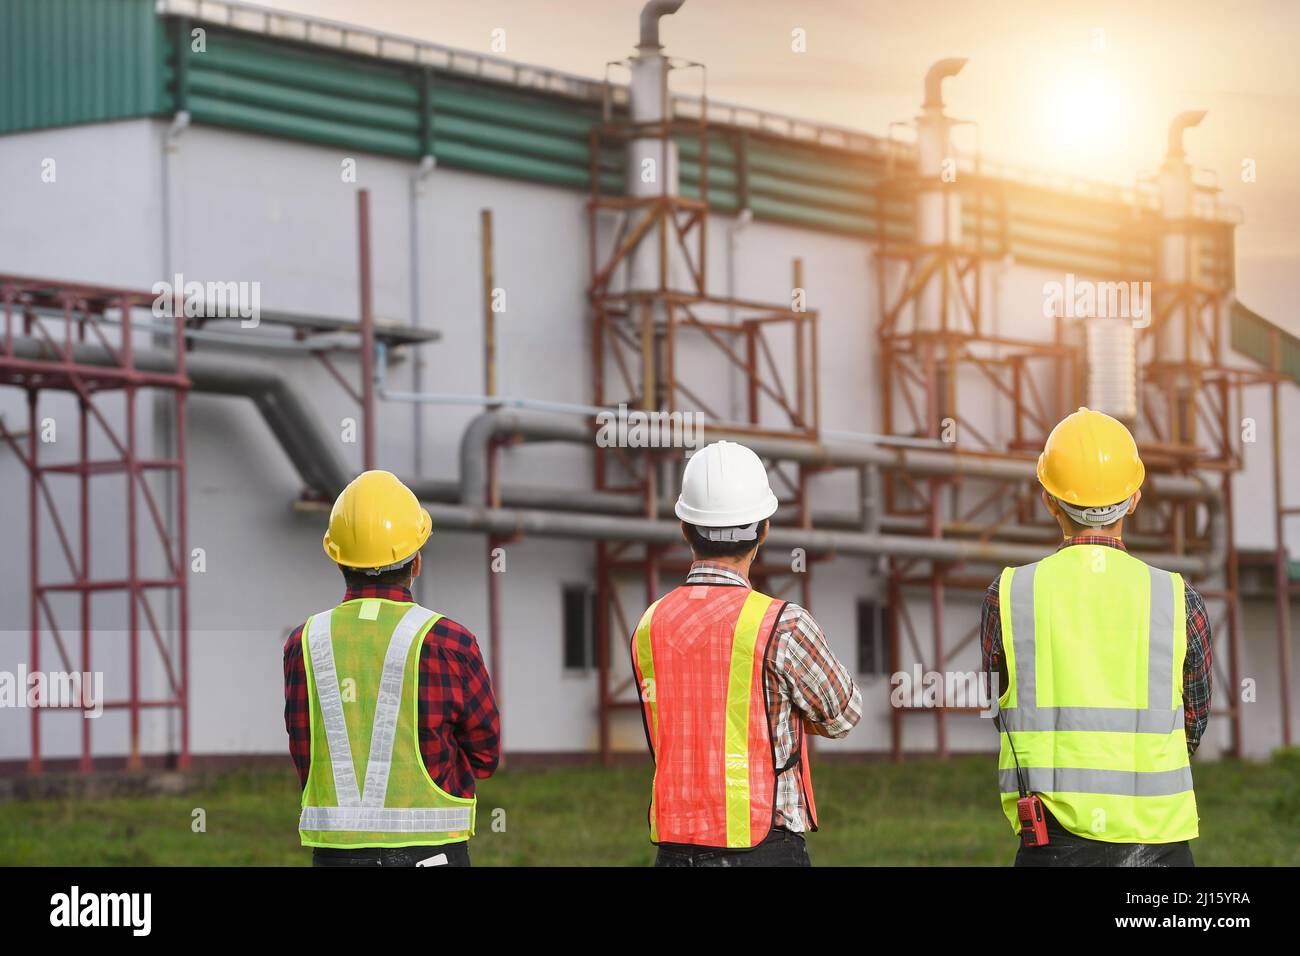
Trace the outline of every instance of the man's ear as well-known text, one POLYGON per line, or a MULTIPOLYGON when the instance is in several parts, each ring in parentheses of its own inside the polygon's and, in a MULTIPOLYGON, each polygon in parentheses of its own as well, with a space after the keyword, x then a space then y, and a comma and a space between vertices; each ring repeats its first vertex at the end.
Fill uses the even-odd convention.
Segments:
POLYGON ((411 580, 414 581, 420 575, 422 567, 422 554, 418 552, 417 553, 412 564, 412 569, 411 580))
POLYGON ((1142 496, 1141 489, 1135 492, 1130 501, 1129 506, 1126 512, 1126 516, 1133 514, 1142 496))
POLYGON ((1042 502, 1049 512, 1054 517, 1058 516, 1059 507, 1049 493, 1044 488, 1040 494, 1042 502))

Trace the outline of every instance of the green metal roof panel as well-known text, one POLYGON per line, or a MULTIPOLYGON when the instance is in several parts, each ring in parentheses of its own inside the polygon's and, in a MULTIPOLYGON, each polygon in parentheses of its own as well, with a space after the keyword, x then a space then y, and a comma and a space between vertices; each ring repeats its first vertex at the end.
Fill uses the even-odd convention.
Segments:
POLYGON ((0 133, 165 113, 167 107, 164 22, 155 16, 151 0, 4 0, 0 8, 0 133))
POLYGON ((1273 368, 1273 340, 1276 335, 1278 359, 1277 370, 1300 383, 1300 339, 1270 322, 1234 299, 1230 316, 1231 332, 1231 344, 1233 348, 1267 368, 1273 368))
MULTIPOLYGON (((428 151, 444 166, 575 189, 590 188, 589 132, 601 117, 594 97, 540 91, 460 71, 377 57, 204 22, 206 50, 191 52, 188 19, 155 13, 153 0, 8 0, 0 5, 0 132, 189 110, 194 121, 414 160, 428 151)), ((912 236, 912 210, 905 192, 883 199, 877 190, 887 173, 882 151, 817 145, 757 129, 711 124, 708 130, 709 202, 716 211, 733 212, 746 202, 759 219, 872 238, 882 226, 888 237, 904 242, 912 236)), ((972 242, 982 221, 984 254, 1009 255, 1037 267, 1099 275, 1154 273, 1156 248, 1143 229, 1152 223, 1151 213, 1114 198, 1079 195, 1007 178, 985 178, 979 204, 967 202, 963 221, 972 242)), ((1222 242, 1203 242, 1197 256, 1203 279, 1230 286, 1233 275, 1233 227, 1225 223, 1222 242)), ((678 136, 683 194, 698 198, 702 172, 699 136, 678 136)), ((598 158, 601 191, 623 191, 622 151, 611 141, 598 158)), ((897 173, 910 175, 910 163, 899 161, 897 173)))

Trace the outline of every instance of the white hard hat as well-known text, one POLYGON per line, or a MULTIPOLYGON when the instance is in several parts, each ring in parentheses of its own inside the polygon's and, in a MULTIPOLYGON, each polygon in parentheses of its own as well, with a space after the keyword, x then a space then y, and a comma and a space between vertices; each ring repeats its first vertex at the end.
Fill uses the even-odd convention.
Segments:
POLYGON ((693 525, 704 527, 729 527, 747 525, 769 517, 777 511, 778 502, 769 485, 766 471, 759 457, 747 446, 727 441, 718 441, 698 451, 687 462, 683 476, 681 493, 676 503, 675 512, 679 518, 693 525))

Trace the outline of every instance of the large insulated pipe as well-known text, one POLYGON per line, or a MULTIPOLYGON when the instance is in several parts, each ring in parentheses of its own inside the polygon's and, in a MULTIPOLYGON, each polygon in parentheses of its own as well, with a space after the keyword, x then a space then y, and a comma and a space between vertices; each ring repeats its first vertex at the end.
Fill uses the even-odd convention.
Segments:
MULTIPOLYGON (((444 530, 513 535, 670 544, 682 540, 678 521, 614 517, 605 515, 571 514, 502 508, 497 509, 432 503, 427 505, 435 527, 444 530)), ((1042 546, 1005 544, 844 531, 772 527, 767 544, 778 549, 803 548, 820 554, 858 556, 890 556, 952 562, 1018 565, 1037 561, 1044 555, 1042 546)), ((1207 558, 1172 554, 1144 555, 1150 562, 1168 570, 1200 574, 1207 573, 1207 558)))
POLYGON ((580 419, 532 415, 511 411, 488 411, 474 417, 462 434, 460 449, 460 503, 467 505, 482 505, 488 498, 488 462, 492 443, 506 439, 519 439, 527 441, 560 441, 578 444, 594 444, 594 431, 580 419))
MULTIPOLYGON (((185 360, 193 391, 242 396, 252 399, 307 486, 332 499, 351 476, 300 394, 272 366, 192 352, 185 360)), ((475 504, 443 504, 457 495, 457 483, 442 481, 411 482, 412 488, 427 504, 436 526, 450 530, 587 539, 673 543, 681 533, 677 522, 577 512, 565 513, 534 509, 488 508, 475 504)), ((853 555, 892 555, 944 561, 982 561, 1015 565, 1042 557, 1042 547, 846 531, 773 527, 769 540, 774 547, 801 547, 820 552, 853 555)), ((882 453, 898 466, 900 453, 908 467, 940 469, 939 459, 959 457, 901 449, 890 450, 742 436, 761 456, 830 464, 869 464, 882 453)), ((1209 510, 1211 550, 1206 556, 1142 555, 1152 563, 1173 571, 1207 574, 1220 567, 1227 548, 1219 497, 1199 479, 1176 476, 1154 476, 1148 481, 1161 495, 1204 499, 1209 510)), ((477 418, 493 417, 498 424, 473 422, 476 443, 462 443, 462 455, 485 454, 488 437, 506 437, 536 428, 538 440, 591 440, 591 433, 580 423, 586 438, 578 439, 578 429, 490 412, 477 418)), ((1017 478, 1033 475, 1029 462, 978 460, 948 463, 949 473, 1017 478)), ((14 354, 20 358, 51 361, 62 357, 45 341, 29 337, 14 337, 14 354)), ((133 353, 136 366, 143 371, 167 373, 175 370, 170 352, 144 348, 133 353)), ((73 361, 89 365, 113 365, 113 360, 98 343, 74 344, 73 361)), ((523 493, 547 501, 549 496, 570 501, 568 494, 526 488, 523 493)), ((709 433, 710 440, 726 435, 709 433)))
MULTIPOLYGON (((273 366, 192 351, 186 358, 186 371, 194 391, 246 397, 253 401, 306 487, 331 498, 339 493, 349 480, 351 469, 345 466, 335 449, 335 444, 322 430, 313 411, 298 393, 273 366)), ((147 372, 170 373, 175 371, 174 358, 170 352, 156 349, 133 349, 133 360, 136 368, 147 372)), ((60 361, 63 357, 44 340, 26 336, 13 339, 14 353, 20 358, 48 361, 60 361)), ((88 365, 107 365, 116 363, 98 343, 73 344, 72 355, 75 362, 88 365)))
MULTIPOLYGON (((887 448, 844 441, 813 442, 737 433, 705 426, 707 441, 725 439, 743 442, 764 458, 828 467, 877 467, 921 477, 965 477, 1029 482, 1035 478, 1035 464, 1029 460, 986 458, 906 448, 887 448)), ((467 427, 461 442, 461 504, 477 513, 487 496, 487 464, 490 442, 512 439, 566 441, 583 445, 594 440, 591 428, 579 420, 564 422, 518 412, 487 411, 477 416, 467 427)), ((1210 550, 1205 556, 1143 555, 1147 560, 1170 559, 1162 567, 1206 573, 1220 565, 1226 553, 1226 532, 1218 490, 1194 476, 1151 475, 1146 482, 1153 495, 1164 498, 1205 502, 1210 550)), ((601 497, 599 503, 593 498, 589 509, 631 512, 628 500, 617 504, 613 495, 583 492, 601 497)), ((910 537, 906 539, 948 545, 930 538, 910 537)), ((520 489, 521 497, 538 492, 532 489, 520 489)), ((512 497, 507 487, 502 496, 507 503, 512 497)), ((949 559, 931 552, 928 557, 945 560, 949 559)), ((628 525, 625 531, 630 534, 636 525, 628 525)), ((584 515, 593 518, 613 515, 584 515)), ((611 520, 628 521, 626 516, 611 520)))
MULTIPOLYGON (((1034 480, 1036 473, 1035 463, 1028 459, 989 458, 920 449, 890 448, 842 440, 811 441, 754 435, 705 425, 704 434, 706 441, 729 440, 746 444, 762 457, 826 467, 875 466, 920 477, 967 477, 1000 480, 1034 480)), ((589 444, 595 439, 592 428, 579 419, 566 421, 547 416, 509 411, 486 411, 475 417, 467 427, 461 441, 461 502, 474 505, 486 500, 488 442, 494 439, 547 440, 589 444)), ((1218 490, 1195 476, 1152 475, 1147 486, 1159 497, 1182 500, 1217 501, 1218 490)))

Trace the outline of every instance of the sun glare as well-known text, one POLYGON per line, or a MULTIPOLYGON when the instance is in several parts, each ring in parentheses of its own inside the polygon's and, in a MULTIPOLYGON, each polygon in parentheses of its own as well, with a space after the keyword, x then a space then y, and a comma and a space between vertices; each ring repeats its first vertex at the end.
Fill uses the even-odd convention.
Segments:
POLYGON ((1101 59, 1090 59, 1060 63, 1050 68, 1040 89, 1043 158, 1053 166, 1079 173, 1105 177, 1122 168, 1124 157, 1128 156, 1132 147, 1133 125, 1133 105, 1129 93, 1101 59))

